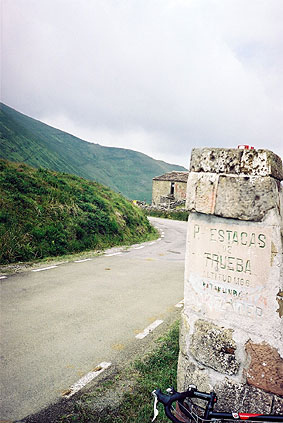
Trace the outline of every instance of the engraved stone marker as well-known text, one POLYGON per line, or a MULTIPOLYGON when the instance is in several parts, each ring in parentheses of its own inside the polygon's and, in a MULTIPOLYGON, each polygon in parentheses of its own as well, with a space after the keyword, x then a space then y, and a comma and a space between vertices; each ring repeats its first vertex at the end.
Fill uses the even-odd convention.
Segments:
POLYGON ((282 232, 283 201, 281 181, 283 177, 282 163, 279 157, 267 150, 205 149, 193 149, 187 191, 187 207, 191 212, 188 223, 185 275, 185 297, 181 328, 178 376, 178 388, 184 390, 190 382, 205 390, 214 389, 225 399, 231 396, 231 389, 238 394, 228 400, 228 406, 234 411, 241 407, 251 412, 252 404, 260 401, 262 412, 283 411, 283 341, 282 328, 283 306, 282 232), (255 371, 258 367, 255 363, 260 355, 260 375, 255 371), (250 402, 245 402, 248 395, 250 402))
POLYGON ((191 308, 196 311, 205 310, 206 316, 213 318, 217 314, 224 314, 226 318, 234 320, 239 316, 253 316, 264 317, 266 311, 266 291, 268 291, 268 281, 270 265, 271 243, 271 230, 267 228, 259 228, 254 225, 246 225, 242 223, 234 222, 226 223, 224 219, 216 218, 210 223, 201 216, 192 216, 189 223, 188 236, 189 247, 187 260, 191 264, 187 282, 190 289, 190 294, 187 298, 187 304, 191 304, 191 308))

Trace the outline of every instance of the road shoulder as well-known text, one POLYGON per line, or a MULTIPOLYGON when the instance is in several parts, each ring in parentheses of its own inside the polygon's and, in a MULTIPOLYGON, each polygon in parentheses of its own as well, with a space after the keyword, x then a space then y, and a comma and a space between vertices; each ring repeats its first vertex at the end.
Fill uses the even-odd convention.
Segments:
MULTIPOLYGON (((161 339, 167 336, 173 326, 176 325, 180 317, 180 309, 175 309, 166 319, 162 325, 148 336, 139 342, 138 347, 134 346, 121 354, 119 361, 109 368, 99 377, 78 393, 69 399, 60 399, 57 403, 52 405, 36 414, 27 417, 16 422, 20 423, 59 423, 79 422, 78 412, 86 415, 90 415, 93 421, 97 421, 96 418, 105 418, 109 417, 109 413, 115 413, 123 401, 125 397, 131 394, 135 389, 137 382, 137 373, 134 366, 135 362, 140 361, 140 362, 156 353, 160 347, 161 339)), ((150 396, 150 391, 147 395, 150 396)))

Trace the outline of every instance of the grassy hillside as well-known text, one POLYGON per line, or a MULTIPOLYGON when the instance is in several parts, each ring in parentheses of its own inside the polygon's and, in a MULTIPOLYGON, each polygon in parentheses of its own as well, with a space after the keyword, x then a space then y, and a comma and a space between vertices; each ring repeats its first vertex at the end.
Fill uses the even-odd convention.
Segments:
POLYGON ((155 231, 151 226, 141 210, 119 194, 95 182, 88 181, 76 176, 42 169, 36 169, 21 163, 13 163, 0 159, 0 263, 4 264, 19 261, 24 261, 93 249, 103 249, 107 247, 132 243, 150 239, 155 235, 155 231))
POLYGON ((104 147, 98 144, 89 143, 62 131, 58 130, 26 116, 5 105, 0 103, 0 157, 12 161, 23 162, 35 167, 41 167, 77 175, 106 185, 130 199, 134 199, 151 202, 152 178, 172 170, 187 170, 182 167, 155 160, 144 154, 131 150, 118 148, 104 147))

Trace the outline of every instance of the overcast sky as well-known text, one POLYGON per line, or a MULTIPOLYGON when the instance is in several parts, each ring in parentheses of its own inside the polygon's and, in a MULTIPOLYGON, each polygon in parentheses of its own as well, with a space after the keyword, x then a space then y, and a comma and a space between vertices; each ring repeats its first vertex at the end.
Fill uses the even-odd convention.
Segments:
POLYGON ((236 147, 239 143, 272 150, 281 156, 283 151, 283 0, 2 0, 2 90, 1 101, 23 113, 89 141, 109 146, 130 148, 168 162, 188 166, 191 149, 200 146, 236 147))

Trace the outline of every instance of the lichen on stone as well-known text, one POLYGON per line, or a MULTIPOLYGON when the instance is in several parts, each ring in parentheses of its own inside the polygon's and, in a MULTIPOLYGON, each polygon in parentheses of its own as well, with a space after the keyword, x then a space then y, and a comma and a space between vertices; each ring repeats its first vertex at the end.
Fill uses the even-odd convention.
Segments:
POLYGON ((200 319, 195 324, 195 329, 192 336, 189 350, 196 360, 213 369, 225 374, 232 375, 237 374, 239 369, 240 364, 236 358, 235 353, 237 347, 235 342, 232 337, 232 330, 219 327, 212 323, 200 319))

